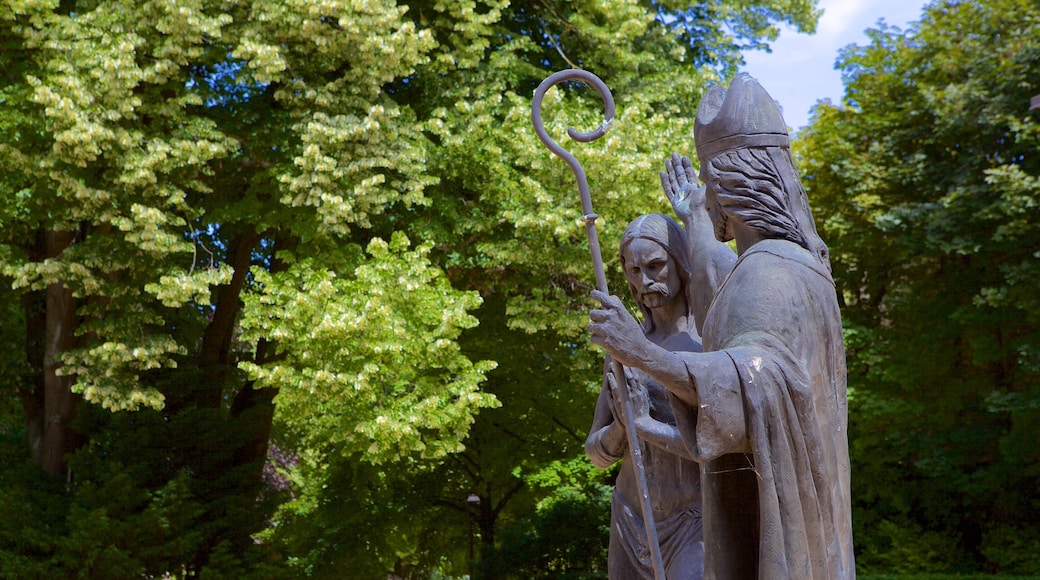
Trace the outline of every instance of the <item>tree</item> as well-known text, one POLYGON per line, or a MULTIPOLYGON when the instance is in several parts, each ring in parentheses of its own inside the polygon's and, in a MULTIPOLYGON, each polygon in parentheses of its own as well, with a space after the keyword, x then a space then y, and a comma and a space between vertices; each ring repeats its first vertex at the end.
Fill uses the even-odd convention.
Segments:
MULTIPOLYGON (((389 230, 375 231, 374 216, 424 203, 426 140, 412 111, 393 102, 384 86, 413 73, 435 44, 428 32, 419 31, 392 2, 156 2, 4 2, 0 10, 3 111, 0 115, 3 201, 0 273, 23 307, 5 310, 5 327, 20 326, 21 362, 7 356, 2 375, 20 378, 6 385, 20 399, 30 456, 42 469, 72 482, 73 503, 82 500, 122 521, 164 497, 175 497, 201 535, 166 558, 120 565, 127 574, 159 574, 184 568, 197 574, 213 560, 242 557, 270 510, 256 504, 278 396, 286 429, 373 462, 407 456, 438 457, 458 448, 477 409, 496 404, 493 397, 476 391, 491 363, 470 361, 457 350, 458 332, 476 324, 477 293, 456 291, 428 257, 430 246, 389 230), (137 457, 128 442, 140 436, 157 443, 137 457), (141 490, 139 501, 111 486, 129 473, 121 487, 141 490)), ((55 542, 49 549, 60 570, 97 562, 97 544, 78 552, 55 542)), ((69 512, 65 524, 68 535, 93 514, 69 512)))
POLYGON ((846 48, 839 60, 847 88, 841 107, 821 102, 798 143, 805 180, 830 248, 844 311, 850 370, 850 429, 858 557, 862 569, 894 571, 961 569, 1035 573, 1037 544, 1034 491, 1038 483, 1036 441, 1040 393, 1037 389, 1040 331, 1037 307, 1039 258, 1036 254, 1040 126, 1027 106, 1040 87, 1040 14, 1030 2, 1004 0, 990 3, 934 2, 925 7, 921 20, 906 31, 884 26, 869 32, 870 44, 846 48), (919 559, 910 561, 899 551, 908 547, 919 559), (1019 548, 1008 547, 1008 538, 1016 538, 1019 548))

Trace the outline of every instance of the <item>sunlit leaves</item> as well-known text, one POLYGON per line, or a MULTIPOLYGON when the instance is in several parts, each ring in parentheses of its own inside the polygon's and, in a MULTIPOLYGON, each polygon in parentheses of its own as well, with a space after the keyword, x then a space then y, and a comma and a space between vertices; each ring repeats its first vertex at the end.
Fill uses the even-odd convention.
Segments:
MULTIPOLYGON (((23 229, 5 226, 3 275, 14 288, 38 292, 55 283, 65 284, 81 302, 81 345, 66 357, 66 370, 89 399, 114 409, 161 404, 161 397, 140 394, 151 388, 151 370, 174 368, 174 357, 195 355, 199 338, 163 327, 178 318, 199 327, 240 265, 222 263, 229 241, 222 232, 258 230, 283 237, 324 240, 370 226, 370 218, 395 205, 426 204, 423 189, 436 180, 425 173, 428 146, 414 113, 385 97, 384 86, 426 62, 435 41, 406 16, 406 8, 387 1, 257 2, 235 5, 201 0, 153 0, 82 5, 71 13, 56 11, 52 4, 8 3, 5 36, 26 50, 14 61, 27 72, 5 88, 0 151, 10 172, 4 183, 26 194, 10 197, 3 214, 23 220, 27 230, 67 230, 74 241, 59 256, 35 256, 23 229), (193 235, 199 223, 219 223, 205 239, 193 235)), ((339 265, 288 258, 332 280, 339 265)), ((459 370, 460 393, 474 387, 480 371, 459 370)), ((448 287, 426 297, 434 309, 439 299, 453 301, 448 287)), ((294 344, 291 336, 266 336, 262 338, 294 344)), ((445 331, 443 339, 451 345, 455 335, 445 331)), ((495 19, 483 11, 475 20, 495 19)))
POLYGON ((253 342, 265 337, 277 345, 276 361, 265 365, 244 362, 240 364, 258 388, 279 388, 280 413, 291 431, 312 447, 342 454, 360 453, 370 461, 394 459, 415 453, 423 457, 436 457, 459 449, 477 408, 497 405, 495 398, 476 389, 494 365, 490 362, 473 363, 461 354, 455 340, 461 331, 478 323, 467 311, 480 304, 476 293, 456 291, 428 260, 429 245, 409 249, 406 237, 397 234, 389 244, 376 238, 368 245, 368 260, 345 277, 323 269, 311 260, 300 261, 283 273, 254 272, 261 291, 247 298, 242 338, 253 342))
POLYGON ((175 308, 190 304, 205 305, 211 304, 210 294, 213 288, 229 282, 233 273, 225 263, 215 268, 208 268, 186 272, 176 272, 161 276, 158 282, 146 284, 144 290, 152 294, 165 306, 175 308))
POLYGON ((372 106, 360 117, 353 115, 328 116, 316 111, 308 121, 296 127, 301 130, 302 152, 294 161, 297 171, 283 173, 279 179, 286 187, 286 194, 282 201, 288 206, 308 206, 316 208, 322 215, 320 230, 326 233, 345 233, 353 226, 369 226, 371 214, 381 213, 386 206, 398 201, 408 204, 424 202, 423 187, 435 180, 422 175, 425 158, 425 146, 419 139, 419 126, 407 113, 389 104, 372 106))
POLYGON ((170 337, 157 334, 150 334, 129 344, 125 342, 106 341, 86 349, 78 350, 65 355, 60 374, 76 376, 76 389, 89 401, 111 410, 136 410, 142 407, 161 408, 166 397, 153 385, 142 381, 142 374, 147 371, 163 368, 175 368, 177 364, 174 355, 185 355, 187 350, 170 337))

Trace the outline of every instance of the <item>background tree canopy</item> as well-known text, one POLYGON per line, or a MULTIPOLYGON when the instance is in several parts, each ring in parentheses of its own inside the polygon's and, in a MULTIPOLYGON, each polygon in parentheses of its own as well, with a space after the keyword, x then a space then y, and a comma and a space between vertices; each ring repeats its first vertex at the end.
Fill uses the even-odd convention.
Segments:
POLYGON ((936 2, 927 7, 918 25, 905 32, 890 27, 872 31, 869 46, 847 48, 838 60, 847 84, 842 106, 821 105, 799 140, 802 167, 825 238, 829 242, 843 306, 850 373, 850 426, 858 565, 861 569, 893 571, 993 571, 1040 574, 1040 521, 1037 517, 1040 456, 1035 443, 1040 439, 1040 284, 1040 128, 1037 113, 1028 111, 1030 98, 1040 92, 1040 12, 1033 2, 1002 0, 994 2, 936 2))
MULTIPOLYGON (((703 91, 738 70, 741 50, 766 48, 783 23, 811 33, 819 13, 811 0, 685 3, 668 0, 146 1, 2 0, 0 4, 0 317, 0 568, 6 576, 349 577, 593 577, 603 574, 610 474, 591 469, 581 450, 599 385, 600 357, 583 336, 592 276, 573 176, 541 146, 530 127, 530 94, 549 73, 575 65, 595 72, 612 88, 619 114, 607 138, 580 147, 562 137, 567 126, 590 128, 600 123, 599 95, 577 84, 553 89, 543 107, 549 132, 579 155, 590 177, 609 269, 621 230, 636 214, 667 209, 656 176, 667 153, 691 150, 693 116, 703 91)), ((868 569, 1036 570, 1037 362, 1036 123, 1022 103, 1038 92, 1037 10, 1023 2, 1001 1, 990 10, 948 2, 930 7, 917 31, 876 30, 872 46, 850 48, 842 59, 849 90, 844 108, 822 106, 799 143, 803 166, 846 303, 853 408, 852 437, 860 562, 868 569)))

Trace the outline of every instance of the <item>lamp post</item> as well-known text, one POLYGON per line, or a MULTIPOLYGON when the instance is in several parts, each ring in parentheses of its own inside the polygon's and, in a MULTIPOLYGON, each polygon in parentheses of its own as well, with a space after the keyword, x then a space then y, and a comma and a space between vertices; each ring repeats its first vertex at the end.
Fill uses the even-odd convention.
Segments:
POLYGON ((469 546, 468 559, 469 579, 473 580, 474 576, 474 562, 475 554, 474 547, 475 543, 474 534, 474 515, 468 506, 478 506, 481 500, 479 495, 474 492, 470 492, 465 501, 467 505, 467 514, 469 526, 469 546))

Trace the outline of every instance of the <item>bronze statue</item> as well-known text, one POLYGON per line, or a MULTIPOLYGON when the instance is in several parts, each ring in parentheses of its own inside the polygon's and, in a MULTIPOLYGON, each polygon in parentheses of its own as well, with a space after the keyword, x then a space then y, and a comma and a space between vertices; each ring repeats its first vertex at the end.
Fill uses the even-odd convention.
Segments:
MULTIPOLYGON (((741 74, 725 89, 713 87, 701 103, 695 125, 695 139, 705 190, 697 189, 690 161, 673 156, 661 181, 688 228, 691 276, 690 309, 701 330, 703 352, 679 351, 653 341, 617 298, 598 290, 591 293, 603 306, 590 312, 592 341, 635 374, 644 373, 667 390, 676 427, 689 456, 700 464, 706 578, 726 579, 757 578, 854 579, 850 502, 845 358, 838 305, 825 244, 818 236, 806 196, 790 156, 787 129, 777 105, 753 78, 741 74), (736 240, 737 260, 725 278, 717 272, 729 260, 716 242, 705 241, 702 211, 708 215, 717 241, 736 240)), ((638 398, 641 381, 620 383, 638 398)))
MULTIPOLYGON (((665 575, 670 580, 701 579, 703 574, 704 545, 701 530, 699 466, 686 448, 678 431, 665 388, 640 369, 626 369, 624 380, 630 391, 638 437, 646 443, 643 461, 665 575)), ((647 214, 629 223, 620 243, 620 259, 630 291, 643 315, 641 329, 647 340, 667 350, 700 352, 701 348, 688 292, 693 291, 685 231, 675 220, 661 214, 647 214)), ((620 467, 611 504, 611 525, 608 558, 609 577, 615 579, 655 578, 644 521, 634 465, 626 460, 620 467)), ((622 458, 626 450, 625 414, 619 409, 612 394, 618 386, 609 360, 605 366, 604 381, 585 448, 596 467, 606 468, 622 458)))

